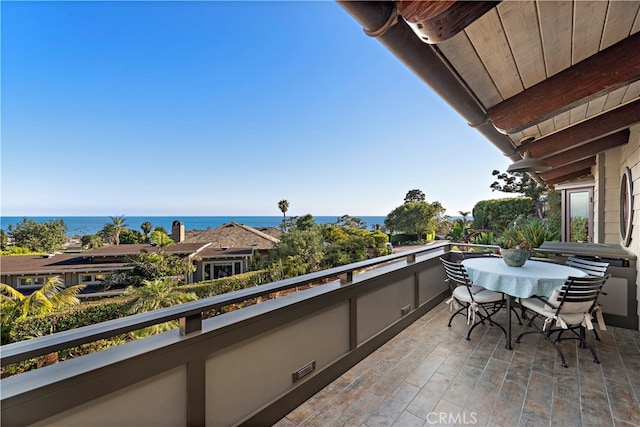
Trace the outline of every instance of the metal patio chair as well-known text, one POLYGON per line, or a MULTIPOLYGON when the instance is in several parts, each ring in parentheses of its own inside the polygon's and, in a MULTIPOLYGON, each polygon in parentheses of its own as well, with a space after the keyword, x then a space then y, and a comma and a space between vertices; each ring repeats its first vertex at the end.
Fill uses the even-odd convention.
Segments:
POLYGON ((591 351, 595 363, 600 363, 594 348, 587 342, 585 334, 586 329, 593 330, 591 310, 603 286, 611 275, 600 277, 569 277, 565 283, 559 291, 554 291, 553 295, 547 299, 536 296, 520 300, 520 305, 533 317, 529 317, 529 326, 533 326, 537 330, 520 333, 515 342, 520 343, 523 336, 534 333, 541 333, 547 341, 551 343, 561 359, 563 367, 568 367, 563 354, 557 344, 559 341, 571 339, 580 340, 580 348, 587 348, 591 351), (543 324, 539 325, 534 322, 537 318, 544 319, 543 324), (572 332, 571 336, 563 336, 563 332, 572 332), (556 339, 552 337, 554 333, 558 333, 556 339))
MULTIPOLYGON (((570 257, 566 260, 565 265, 580 269, 591 276, 598 277, 602 277, 606 274, 609 263, 576 257, 570 257)), ((602 313, 602 309, 596 300, 591 310, 592 315, 595 317, 600 329, 606 331, 606 327, 602 313)), ((601 340, 595 328, 593 332, 597 341, 601 340)), ((605 295, 607 294, 601 291, 600 294, 605 295)))
POLYGON ((467 334, 466 339, 470 340, 471 332, 480 324, 484 324, 487 320, 491 326, 495 324, 506 334, 506 331, 502 325, 493 321, 492 317, 504 306, 505 301, 504 294, 488 290, 480 286, 474 285, 469 279, 466 271, 463 265, 440 258, 446 273, 447 278, 446 280, 452 292, 452 296, 447 302, 451 310, 456 309, 449 319, 448 327, 451 327, 451 322, 456 315, 466 315, 468 325, 470 326, 467 334))

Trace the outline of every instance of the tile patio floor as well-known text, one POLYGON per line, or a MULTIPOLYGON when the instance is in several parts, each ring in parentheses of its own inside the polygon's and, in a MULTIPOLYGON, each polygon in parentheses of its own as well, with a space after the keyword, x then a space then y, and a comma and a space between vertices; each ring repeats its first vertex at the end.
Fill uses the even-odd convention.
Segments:
MULTIPOLYGON (((450 329, 445 326, 449 315, 448 307, 443 303, 424 316, 317 394, 277 423, 278 427, 303 426, 365 426, 369 427, 388 426, 474 425, 481 426, 640 426, 640 332, 611 327, 599 332, 602 341, 596 343, 589 332, 589 341, 595 344, 602 363, 594 364, 589 350, 577 348, 576 341, 564 341, 561 346, 569 367, 563 368, 552 346, 536 334, 527 336, 511 351, 504 349, 505 337, 499 328, 480 325, 474 331, 469 342, 464 339, 466 331, 465 319, 458 315, 450 329)), ((514 339, 521 328, 530 329, 514 322, 514 339)))

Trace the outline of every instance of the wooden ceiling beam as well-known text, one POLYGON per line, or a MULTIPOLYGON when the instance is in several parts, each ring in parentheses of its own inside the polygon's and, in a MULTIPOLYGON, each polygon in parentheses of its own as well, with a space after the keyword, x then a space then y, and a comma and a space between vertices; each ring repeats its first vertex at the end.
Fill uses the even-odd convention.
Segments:
POLYGON ((624 144, 628 143, 630 134, 629 130, 627 129, 604 137, 549 157, 543 159, 553 168, 557 168, 567 164, 579 161, 624 144))
POLYGON ((447 40, 454 36, 497 5, 501 1, 437 1, 421 1, 396 1, 397 8, 399 13, 419 37, 426 43, 433 44, 447 40))
POLYGON ((533 142, 521 144, 517 149, 523 156, 525 151, 530 151, 531 157, 540 158, 544 158, 619 131, 625 129, 634 124, 640 122, 640 99, 602 114, 591 119, 533 142))
POLYGON ((552 180, 559 177, 565 176, 578 171, 585 169, 590 168, 596 164, 596 157, 595 156, 576 162, 565 165, 545 172, 540 175, 543 180, 552 180))
POLYGON ((516 133, 611 91, 634 82, 640 79, 640 55, 637 50, 640 45, 640 31, 612 46, 545 80, 500 103, 489 109, 488 117, 499 131, 505 133, 516 133))
POLYGON ((591 174, 591 168, 585 168, 585 169, 566 175, 549 180, 544 182, 549 186, 553 186, 557 184, 565 182, 583 177, 591 174))

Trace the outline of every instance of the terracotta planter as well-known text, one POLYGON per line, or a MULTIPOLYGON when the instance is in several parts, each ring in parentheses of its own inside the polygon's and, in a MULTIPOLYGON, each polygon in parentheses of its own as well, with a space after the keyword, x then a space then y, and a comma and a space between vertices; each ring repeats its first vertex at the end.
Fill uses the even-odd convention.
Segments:
POLYGON ((509 266, 516 267, 520 267, 524 265, 530 256, 530 251, 526 249, 521 249, 518 248, 514 249, 501 249, 500 252, 505 263, 509 266))

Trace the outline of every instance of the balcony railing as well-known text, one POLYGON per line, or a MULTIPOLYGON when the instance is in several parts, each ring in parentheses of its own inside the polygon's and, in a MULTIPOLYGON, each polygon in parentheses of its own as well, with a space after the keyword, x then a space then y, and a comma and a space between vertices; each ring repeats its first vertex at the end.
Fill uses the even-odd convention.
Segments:
POLYGON ((269 425, 285 415, 443 300, 449 292, 438 257, 450 253, 450 244, 443 242, 365 261, 159 310, 8 345, 2 347, 2 366, 176 319, 180 321, 181 328, 1 380, 2 404, 2 424, 14 426, 34 424, 79 425, 269 425), (201 313, 337 276, 340 280, 203 320, 201 313))

